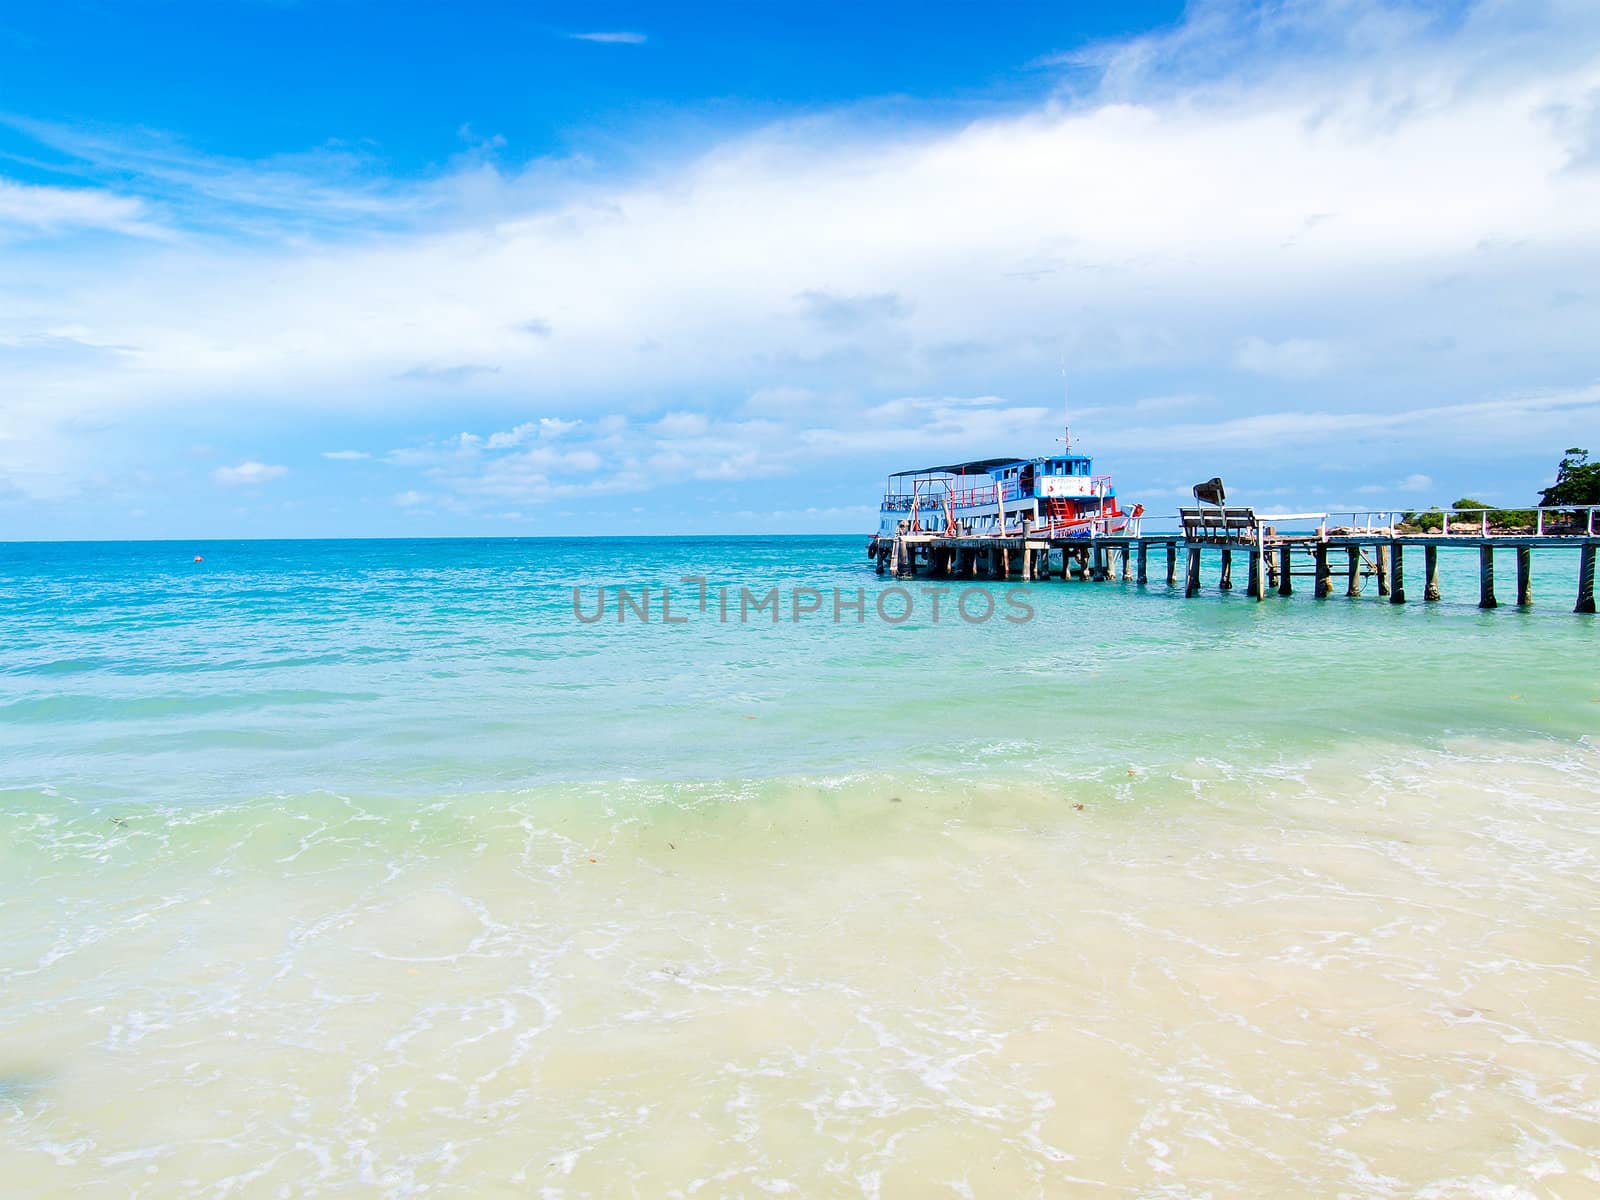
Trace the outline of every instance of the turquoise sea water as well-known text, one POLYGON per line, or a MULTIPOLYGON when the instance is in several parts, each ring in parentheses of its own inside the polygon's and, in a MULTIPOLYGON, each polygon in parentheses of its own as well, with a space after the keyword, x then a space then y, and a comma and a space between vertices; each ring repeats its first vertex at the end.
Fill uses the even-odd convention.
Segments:
POLYGON ((1600 889, 1600 626, 1573 613, 1574 555, 1537 556, 1536 606, 1476 609, 1476 554, 1444 555, 1444 601, 1194 599, 1161 584, 973 583, 998 601, 994 619, 974 624, 950 613, 957 586, 879 579, 859 538, 17 544, 0 547, 0 1176, 25 1180, 26 1194, 1593 1194, 1600 1188, 1596 944, 1590 931, 1600 889), (677 624, 615 616, 590 624, 598 587, 672 587, 677 624), (737 590, 780 588, 782 612, 737 620, 737 590), (905 588, 917 607, 892 625, 876 615, 878 596, 905 588), (864 594, 865 619, 832 620, 833 589, 864 594), (792 589, 810 587, 822 610, 792 620, 792 589), (718 620, 717 588, 734 595, 734 616, 718 620), (947 586, 941 621, 922 589, 947 586))
POLYGON ((1078 773, 1109 763, 1167 764, 1200 754, 1266 760, 1377 738, 1434 746, 1453 736, 1577 739, 1595 729, 1594 620, 1572 616, 1573 555, 1542 555, 1533 611, 1476 609, 1475 554, 1446 555, 1445 604, 1392 606, 1378 599, 1314 601, 1305 594, 1253 604, 1239 592, 1187 602, 1164 586, 1035 584, 1025 591, 1031 622, 1002 602, 989 623, 929 619, 925 580, 904 584, 921 605, 903 626, 879 620, 874 598, 895 584, 868 571, 858 537, 766 540, 289 542, 15 545, 0 555, 7 634, 0 655, 0 785, 26 795, 48 787, 66 804, 191 804, 324 790, 409 797, 580 780, 762 777, 836 771, 985 768, 1078 773), (576 620, 571 588, 582 588, 580 611, 593 615, 598 586, 673 586, 675 625, 614 617, 591 625, 576 620), (782 588, 783 619, 700 614, 690 576, 756 592, 782 588), (866 590, 867 620, 832 620, 832 589, 866 590), (788 599, 796 587, 818 588, 826 606, 796 622, 788 599))

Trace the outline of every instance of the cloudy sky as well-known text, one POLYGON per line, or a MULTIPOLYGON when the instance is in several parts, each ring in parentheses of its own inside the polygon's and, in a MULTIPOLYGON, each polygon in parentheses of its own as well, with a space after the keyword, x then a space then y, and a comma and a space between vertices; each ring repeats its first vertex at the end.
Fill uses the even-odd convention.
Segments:
POLYGON ((709 4, 365 3, 360 0, 23 0, 0 9, 0 538, 815 531, 868 530, 886 472, 954 457, 1048 452, 1064 418, 1126 498, 1169 511, 1194 480, 1222 473, 1237 499, 1291 509, 1530 501, 1568 444, 1600 447, 1600 5, 1588 0, 1416 4, 1345 0, 1172 4, 709 4))

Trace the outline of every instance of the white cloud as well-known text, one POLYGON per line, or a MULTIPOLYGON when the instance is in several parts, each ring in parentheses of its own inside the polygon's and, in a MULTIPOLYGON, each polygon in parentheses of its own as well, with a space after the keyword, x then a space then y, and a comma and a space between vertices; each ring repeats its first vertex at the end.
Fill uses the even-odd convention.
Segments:
POLYGON ((280 478, 287 474, 288 468, 281 465, 270 465, 248 459, 236 466, 228 467, 220 467, 212 471, 211 478, 215 483, 225 486, 243 486, 256 485, 280 478))
POLYGON ((645 43, 648 39, 645 34, 627 31, 589 32, 573 33, 568 36, 572 39, 605 44, 619 44, 636 45, 645 43))
POLYGON ((173 136, 141 127, 117 132, 3 115, 0 122, 73 161, 82 174, 135 184, 177 217, 233 237, 280 234, 287 228, 372 226, 399 223, 439 208, 440 198, 431 188, 406 189, 376 174, 373 161, 346 146, 328 145, 305 153, 277 155, 263 160, 245 160, 202 154, 173 136))
POLYGON ((536 438, 551 440, 562 437, 581 426, 582 421, 546 417, 534 421, 524 422, 509 430, 497 432, 489 435, 484 444, 488 450, 500 450, 514 448, 536 438))
POLYGON ((678 411, 667 414, 655 423, 655 429, 664 436, 671 438, 701 437, 709 430, 710 424, 709 419, 702 413, 678 411))
POLYGON ((1273 343, 1255 335, 1242 340, 1236 350, 1235 361, 1241 369, 1258 374, 1289 379, 1307 379, 1330 370, 1335 365, 1335 354, 1332 347, 1322 341, 1295 338, 1273 343))
MULTIPOLYGON (((1100 85, 959 125, 891 125, 845 110, 772 125, 620 180, 585 180, 539 163, 509 175, 478 159, 418 186, 372 177, 360 162, 332 151, 285 162, 210 164, 158 138, 132 146, 33 126, 156 197, 107 220, 178 211, 208 230, 242 209, 272 214, 274 235, 144 245, 138 272, 117 254, 8 265, 8 284, 30 299, 0 334, 21 341, 70 324, 83 344, 121 349, 56 363, 0 353, 0 394, 15 398, 13 459, 83 426, 116 430, 230 399, 230 419, 243 430, 321 413, 377 424, 405 404, 408 430, 477 423, 486 432, 397 451, 385 460, 408 469, 462 473, 453 495, 500 457, 562 437, 617 467, 577 479, 578 461, 535 458, 499 470, 507 488, 644 487, 706 471, 744 479, 853 457, 1024 451, 1059 433, 1058 365, 1063 352, 1106 446, 1147 447, 1126 437, 1133 420, 1160 445, 1303 444, 1349 429, 1379 429, 1424 451, 1450 441, 1416 419, 1376 427, 1370 408, 1447 409, 1446 397, 1505 396, 1531 379, 1593 380, 1600 293, 1554 304, 1574 278, 1600 277, 1600 170, 1583 167, 1600 79, 1600 14, 1591 6, 1477 4, 1451 24, 1360 0, 1307 1, 1246 12, 1200 4, 1177 31, 1096 50, 1100 85), (560 406, 565 430, 516 420, 560 406), (619 449, 608 419, 645 444, 619 449), (978 404, 944 395, 998 394, 978 404)), ((1565 439, 1582 410, 1543 409, 1533 427, 1565 439)), ((53 469, 88 471, 86 454, 46 456, 53 469)))
MULTIPOLYGON (((1381 438, 1388 444, 1426 445, 1432 454, 1467 448, 1477 453, 1488 444, 1503 452, 1546 449, 1567 432, 1592 427, 1600 418, 1599 386, 1397 411, 1332 412, 1320 410, 1275 411, 1206 423, 1107 427, 1096 438, 1101 448, 1163 450, 1254 452, 1270 450, 1291 456, 1291 461, 1304 462, 1302 451, 1335 444, 1350 452, 1381 438)), ((1408 490, 1422 490, 1433 482, 1423 474, 1407 476, 1408 490)))
MULTIPOLYGON (((1600 81, 1600 57, 1552 70, 1534 54, 1480 77, 1470 46, 1456 55, 1416 51, 1426 70, 1407 91, 1391 78, 1402 62, 1350 63, 1346 72, 1192 90, 1169 102, 1056 104, 955 129, 862 139, 839 117, 773 128, 720 146, 677 170, 632 185, 593 188, 513 218, 341 249, 327 244, 219 265, 177 253, 165 269, 176 284, 157 298, 107 277, 59 302, 101 341, 141 347, 133 362, 75 372, 73 388, 120 403, 215 394, 215 388, 322 397, 359 409, 387 381, 470 387, 484 395, 569 394, 697 382, 808 388, 866 378, 907 390, 939 378, 941 347, 969 345, 973 374, 1031 363, 1042 373, 1065 343, 1077 367, 1206 363, 1222 330, 1245 370, 1304 380, 1337 364, 1332 340, 1297 337, 1271 342, 1245 324, 1282 311, 1335 314, 1340 342, 1388 337, 1401 302, 1423 333, 1469 320, 1487 339, 1560 340, 1592 307, 1536 331, 1482 321, 1474 296, 1600 265, 1600 177, 1562 171, 1569 151, 1545 113, 1560 99, 1575 103, 1600 81), (560 311, 561 338, 527 337, 528 310, 560 311), (1012 278, 1014 264, 1048 264, 1044 279, 1012 278), (1316 214, 1329 214, 1300 245, 1283 247, 1316 214), (1512 239, 1498 259, 1477 250, 1494 237, 1512 239), (1464 290, 1436 286, 1452 273, 1468 277, 1464 290)), ((489 182, 514 193, 516 179, 489 182)))
POLYGON ((1197 407, 1205 402, 1205 398, 1191 393, 1142 397, 1134 401, 1133 408, 1138 413, 1172 412, 1197 407))
POLYGON ((147 205, 141 199, 94 188, 69 188, 27 185, 0 179, 0 237, 8 231, 53 234, 81 231, 102 231, 144 238, 170 237, 170 233, 151 219, 147 205))
POLYGON ((322 458, 339 461, 356 461, 370 458, 370 453, 356 450, 338 450, 322 452, 322 458))

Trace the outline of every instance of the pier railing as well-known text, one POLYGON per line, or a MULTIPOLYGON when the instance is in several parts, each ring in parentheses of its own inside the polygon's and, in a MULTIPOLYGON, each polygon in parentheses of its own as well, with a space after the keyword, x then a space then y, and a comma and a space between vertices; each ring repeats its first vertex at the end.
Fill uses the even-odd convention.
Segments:
MULTIPOLYGON (((1405 510, 1345 510, 1309 513, 1256 513, 1259 524, 1278 536, 1299 533, 1325 540, 1331 535, 1397 538, 1420 535, 1481 539, 1566 537, 1589 538, 1600 536, 1600 505, 1566 505, 1523 508, 1488 508, 1405 510)), ((1148 532, 1181 534, 1182 528, 1178 515, 1149 518, 1148 532)))

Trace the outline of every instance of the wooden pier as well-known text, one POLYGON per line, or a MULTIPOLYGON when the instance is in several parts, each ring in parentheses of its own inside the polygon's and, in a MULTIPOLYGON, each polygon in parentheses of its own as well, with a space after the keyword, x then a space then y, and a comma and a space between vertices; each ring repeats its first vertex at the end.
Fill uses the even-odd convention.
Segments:
POLYGON ((1257 514, 1246 508, 1181 509, 1176 530, 1061 539, 1020 532, 1005 536, 904 530, 891 537, 873 536, 867 548, 879 574, 946 579, 1125 581, 1148 587, 1154 569, 1158 586, 1182 587, 1187 598, 1201 595, 1206 552, 1219 559, 1218 590, 1233 591, 1235 559, 1242 559, 1245 595, 1256 600, 1294 595, 1296 580, 1306 580, 1311 597, 1331 598, 1341 583, 1344 597, 1361 597, 1369 583, 1392 604, 1408 603, 1406 567, 1420 571, 1422 602, 1440 601, 1439 552, 1478 552, 1479 608, 1498 608, 1496 552, 1514 563, 1516 608, 1533 605, 1532 564, 1535 550, 1573 553, 1577 569, 1575 613, 1595 614, 1596 555, 1600 547, 1600 509, 1534 510, 1537 524, 1525 532, 1502 532, 1493 527, 1495 509, 1449 514, 1437 533, 1405 530, 1395 513, 1352 513, 1350 523, 1329 526, 1327 514, 1257 514), (1279 528, 1314 521, 1317 527, 1297 532, 1279 528))

